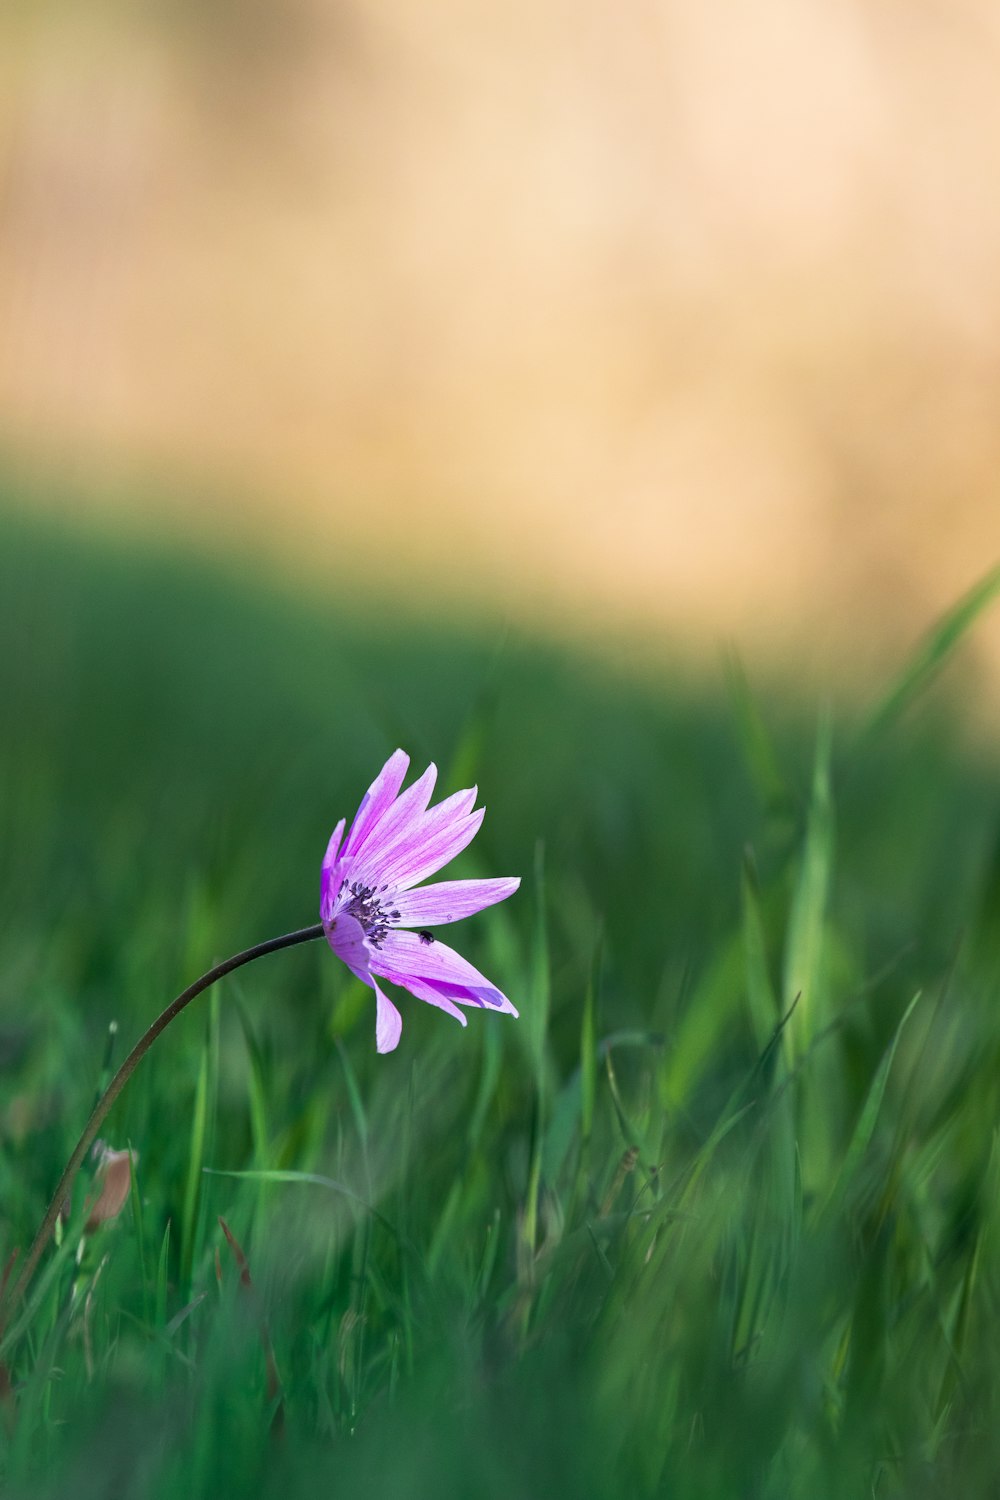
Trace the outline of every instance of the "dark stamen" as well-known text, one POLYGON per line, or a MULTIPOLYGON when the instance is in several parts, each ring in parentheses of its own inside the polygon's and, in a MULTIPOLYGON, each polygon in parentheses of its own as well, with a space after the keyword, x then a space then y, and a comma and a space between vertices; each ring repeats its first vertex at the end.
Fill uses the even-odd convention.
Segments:
POLYGON ((351 898, 344 907, 345 911, 359 922, 369 942, 376 948, 380 947, 389 930, 390 923, 399 917, 398 911, 386 912, 378 898, 376 887, 365 885, 359 881, 353 881, 348 887, 351 898))

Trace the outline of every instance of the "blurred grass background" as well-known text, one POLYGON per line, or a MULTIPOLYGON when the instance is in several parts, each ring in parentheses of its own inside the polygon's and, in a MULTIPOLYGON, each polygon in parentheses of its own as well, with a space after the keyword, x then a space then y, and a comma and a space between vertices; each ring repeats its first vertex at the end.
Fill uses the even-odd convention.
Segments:
POLYGON ((683 666, 631 672, 512 633, 506 640, 344 595, 324 608, 187 555, 17 519, 6 509, 0 551, 0 1048, 0 1247, 26 1244, 106 1069, 174 992, 221 955, 313 919, 324 839, 396 742, 443 766, 443 791, 478 780, 490 811, 458 874, 522 872, 518 898, 463 925, 460 947, 514 996, 521 1020, 474 1014, 465 1032, 414 1001, 396 1054, 376 1056, 371 999, 321 945, 261 961, 197 1004, 157 1046, 110 1119, 105 1138, 138 1151, 137 1187, 125 1212, 78 1247, 79 1216, 38 1280, 9 1359, 15 1395, 0 1398, 0 1468, 12 1496, 310 1495, 321 1485, 361 1495, 444 1493, 717 1496, 990 1495, 999 1460, 995 1398, 998 838, 1000 787, 993 758, 963 741, 962 702, 907 670, 868 719, 756 694, 734 661, 726 689, 683 666), (218 1214, 249 1256, 255 1290, 242 1287, 218 1214))
POLYGON ((140 1154, 128 1210, 83 1244, 71 1222, 5 1352, 14 1393, 0 1381, 0 1481, 14 1497, 388 1494, 920 1497, 993 1495, 1000 1466, 995 1388, 1000 787, 995 758, 1000 644, 991 577, 903 667, 920 633, 997 559, 998 23, 989 4, 638 6, 332 4, 123 6, 8 4, 0 22, 0 1255, 28 1240, 106 1070, 168 998, 220 956, 314 919, 324 841, 395 745, 441 766, 443 791, 480 781, 489 815, 456 874, 522 874, 518 898, 464 925, 457 945, 514 997, 521 1020, 474 1015, 466 1032, 414 1002, 398 1053, 377 1058, 370 999, 319 943, 241 971, 161 1042, 110 1118, 107 1139, 140 1154), (249 1257, 256 1291, 247 1294, 220 1213, 249 1257))

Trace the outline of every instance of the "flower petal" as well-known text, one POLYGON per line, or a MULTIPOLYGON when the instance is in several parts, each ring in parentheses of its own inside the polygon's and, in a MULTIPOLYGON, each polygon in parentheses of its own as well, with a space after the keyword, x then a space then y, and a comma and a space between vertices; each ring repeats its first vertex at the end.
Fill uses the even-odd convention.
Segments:
POLYGON ((458 1021, 463 1027, 467 1026, 467 1019, 453 1001, 434 988, 432 984, 411 976, 406 981, 404 987, 417 998, 441 1009, 458 1021))
POLYGON ((376 983, 375 988, 377 1007, 376 1032, 377 1052, 387 1053, 395 1049, 399 1042, 402 1026, 401 1014, 376 983))
POLYGON ((358 865, 363 866, 369 878, 366 883, 381 884, 381 869, 386 851, 393 849, 399 840, 405 838, 410 825, 418 823, 424 815, 436 781, 437 769, 432 762, 420 778, 398 797, 379 819, 378 823, 371 826, 356 851, 358 865))
POLYGON ((473 914, 512 895, 520 885, 520 878, 489 879, 446 881, 392 895, 392 905, 399 913, 398 922, 404 926, 433 926, 452 922, 473 914))
POLYGON ((380 880, 392 889, 405 891, 443 867, 471 842, 482 823, 485 809, 468 812, 477 793, 472 789, 466 793, 456 794, 455 805, 445 816, 436 817, 449 804, 443 803, 430 811, 387 858, 380 868, 380 880))
POLYGON ((360 980, 375 988, 370 968, 371 952, 361 925, 353 916, 342 912, 337 914, 326 928, 327 939, 332 949, 360 980))
POLYGON ((321 895, 320 910, 321 920, 328 922, 332 912, 333 903, 336 896, 336 883, 333 877, 337 862, 339 850, 345 827, 346 820, 342 818, 335 827, 328 844, 321 871, 321 895))
POLYGON ((447 945, 433 939, 429 943, 416 933, 394 930, 387 934, 379 948, 370 950, 371 972, 409 989, 413 980, 425 981, 437 994, 461 1004, 484 1006, 517 1016, 517 1012, 510 1000, 465 959, 447 945))
POLYGON ((377 837, 366 841, 363 864, 367 884, 392 884, 391 872, 405 852, 431 834, 439 831, 467 813, 474 803, 475 789, 458 792, 431 808, 426 808, 427 796, 419 808, 408 801, 410 797, 435 770, 433 764, 421 779, 403 795, 380 826, 377 837))
POLYGON ((390 757, 364 796, 352 824, 343 852, 343 859, 351 858, 370 831, 396 799, 409 765, 409 756, 398 748, 390 757))

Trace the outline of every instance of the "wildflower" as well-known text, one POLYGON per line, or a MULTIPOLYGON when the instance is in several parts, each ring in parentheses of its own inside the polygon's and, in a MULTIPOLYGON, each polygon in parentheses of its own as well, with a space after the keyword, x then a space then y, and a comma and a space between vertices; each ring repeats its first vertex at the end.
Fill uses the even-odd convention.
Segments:
POLYGON ((515 893, 519 878, 442 881, 415 890, 419 883, 442 868, 470 843, 481 825, 485 809, 474 810, 477 788, 460 791, 433 807, 428 806, 437 775, 434 764, 401 795, 400 791, 410 757, 396 749, 365 795, 345 840, 343 818, 333 831, 322 866, 320 914, 328 943, 350 970, 376 993, 376 1039, 378 1052, 389 1052, 398 1045, 402 1024, 401 1014, 376 981, 390 981, 466 1024, 460 1005, 483 1007, 517 1016, 511 1001, 453 949, 436 939, 429 929, 468 916, 515 893))

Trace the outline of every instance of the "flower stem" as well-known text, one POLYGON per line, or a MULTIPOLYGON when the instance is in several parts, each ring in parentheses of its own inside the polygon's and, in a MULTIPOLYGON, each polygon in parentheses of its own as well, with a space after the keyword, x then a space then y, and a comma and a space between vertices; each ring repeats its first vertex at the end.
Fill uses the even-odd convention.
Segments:
POLYGON ((191 1001, 221 978, 239 967, 267 954, 321 937, 325 934, 321 923, 265 941, 243 951, 216 965, 177 996, 154 1021, 126 1057, 95 1106, 63 1172, 16 1281, 0 1307, 0 1337, 10 1315, 24 1296, 70 1192, 76 1175, 104 1120, 139 1063, 152 1044, 171 1022, 191 1001))

